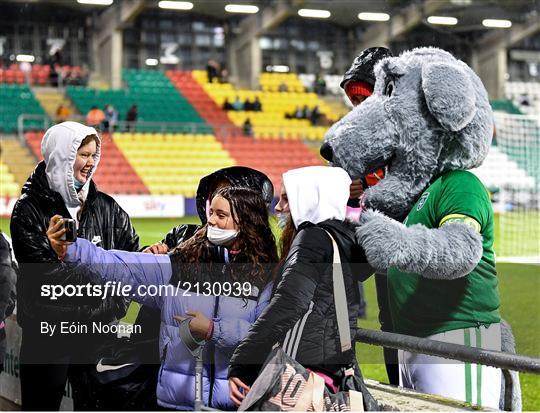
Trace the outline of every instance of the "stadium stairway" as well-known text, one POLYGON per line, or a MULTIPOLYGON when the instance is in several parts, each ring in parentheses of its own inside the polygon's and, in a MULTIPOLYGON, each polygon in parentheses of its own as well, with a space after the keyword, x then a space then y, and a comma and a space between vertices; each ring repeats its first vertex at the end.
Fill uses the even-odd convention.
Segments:
POLYGON ((232 123, 225 112, 220 108, 193 77, 191 72, 185 71, 174 71, 170 70, 165 73, 172 83, 177 89, 188 101, 195 109, 205 121, 213 127, 215 135, 219 138, 232 135, 237 136, 243 135, 241 129, 232 123))
POLYGON ((282 141, 263 140, 255 141, 250 138, 237 137, 228 139, 224 142, 223 146, 232 156, 236 160, 237 164, 254 168, 266 173, 274 185, 275 195, 278 196, 281 187, 282 175, 286 170, 307 166, 322 164, 321 160, 312 152, 300 140, 282 141))
POLYGON ((70 109, 70 112, 73 113, 73 109, 68 99, 66 99, 63 93, 59 92, 57 88, 49 87, 33 87, 34 94, 49 117, 49 118, 54 119, 56 118, 56 112, 59 105, 62 104, 70 109))
POLYGON ((17 194, 18 194, 22 186, 26 181, 36 164, 36 159, 26 146, 21 144, 15 137, 9 138, 3 136, 0 142, 1 154, 1 161, 6 167, 9 172, 13 177, 13 182, 18 186, 17 194))
MULTIPOLYGON (((104 192, 114 194, 118 193, 125 194, 149 194, 149 190, 145 185, 130 163, 108 134, 102 135, 102 155, 99 166, 93 178, 99 190, 104 192)), ((43 159, 40 146, 43 132, 29 132, 25 135, 28 145, 35 155, 39 160, 43 159)))

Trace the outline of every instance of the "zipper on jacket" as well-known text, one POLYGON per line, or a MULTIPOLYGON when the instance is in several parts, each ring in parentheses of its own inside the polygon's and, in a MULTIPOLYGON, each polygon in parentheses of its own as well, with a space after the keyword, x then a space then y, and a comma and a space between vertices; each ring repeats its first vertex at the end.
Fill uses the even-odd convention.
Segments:
POLYGON ((159 375, 159 382, 161 385, 161 381, 164 368, 164 363, 166 358, 169 342, 167 342, 164 347, 163 353, 161 359, 161 367, 159 375))
MULTIPOLYGON (((215 344, 212 342, 210 342, 211 349, 209 353, 210 353, 210 371, 209 380, 210 384, 208 402, 208 407, 212 407, 213 391, 214 384, 215 380, 215 344)), ((213 318, 217 318, 219 306, 219 296, 216 296, 214 306, 213 318)), ((225 271, 227 265, 229 261, 229 258, 227 249, 223 248, 224 259, 225 263, 222 271, 225 271)), ((222 248, 218 247, 220 252, 222 248)))
MULTIPOLYGON (((215 344, 211 342, 210 345, 211 345, 210 358, 210 374, 209 379, 210 385, 208 403, 208 407, 212 407, 213 389, 214 384, 215 380, 215 344)), ((219 304, 219 296, 216 296, 215 301, 213 318, 216 318, 217 316, 219 304)))

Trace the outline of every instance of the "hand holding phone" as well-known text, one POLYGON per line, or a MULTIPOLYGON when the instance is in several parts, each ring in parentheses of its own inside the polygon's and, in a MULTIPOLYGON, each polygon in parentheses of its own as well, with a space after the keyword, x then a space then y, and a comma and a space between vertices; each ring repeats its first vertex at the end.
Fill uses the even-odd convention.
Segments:
POLYGON ((62 225, 65 230, 64 234, 60 237, 60 241, 61 240, 69 242, 73 242, 76 240, 77 236, 77 231, 76 224, 75 220, 68 218, 63 218, 62 221, 62 225))
POLYGON ((66 255, 68 245, 76 239, 77 232, 74 220, 70 219, 64 219, 61 215, 56 215, 51 218, 48 229, 46 234, 52 248, 59 257, 62 257, 66 255))

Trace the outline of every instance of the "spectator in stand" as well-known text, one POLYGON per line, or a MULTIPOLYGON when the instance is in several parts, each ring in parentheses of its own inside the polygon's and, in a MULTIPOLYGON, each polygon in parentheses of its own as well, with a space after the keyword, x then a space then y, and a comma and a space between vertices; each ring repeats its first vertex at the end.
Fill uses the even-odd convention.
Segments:
POLYGON ((247 118, 243 124, 242 129, 244 135, 252 137, 253 135, 253 129, 252 124, 250 120, 250 118, 247 118))
POLYGON ((69 108, 62 103, 58 107, 56 111, 56 115, 57 119, 56 118, 57 123, 60 123, 66 120, 71 114, 71 112, 69 108))
POLYGON ((105 111, 104 130, 110 132, 108 133, 112 133, 115 129, 118 121, 118 113, 115 108, 111 104, 107 104, 105 107, 105 111))
POLYGON ((57 65, 62 65, 63 63, 63 61, 62 50, 57 48, 54 52, 52 56, 52 64, 56 66, 57 65))
POLYGON ((79 77, 79 81, 78 85, 85 86, 87 86, 90 75, 90 72, 87 65, 85 64, 83 64, 81 68, 81 71, 79 77))
POLYGON ((317 126, 321 117, 321 114, 318 105, 316 105, 311 111, 310 115, 310 119, 312 126, 317 126))
POLYGON ((288 85, 283 81, 282 81, 279 86, 278 89, 279 92, 288 92, 288 85))
POLYGON ((252 111, 253 109, 253 104, 247 97, 244 103, 244 108, 243 106, 244 111, 252 111))
POLYGON ((252 110, 256 112, 261 112, 262 110, 262 105, 260 101, 258 96, 256 96, 254 101, 252 107, 253 105, 253 109, 252 110))
POLYGON ((209 83, 212 83, 214 79, 218 79, 218 76, 219 64, 215 61, 211 59, 211 60, 208 61, 206 68, 208 80, 209 83))
POLYGON ((239 96, 236 96, 235 100, 232 104, 232 106, 235 111, 242 111, 244 108, 242 103, 240 100, 239 96))
POLYGON ((225 100, 222 107, 223 107, 223 110, 227 111, 231 110, 235 110, 234 109, 232 105, 229 101, 228 98, 225 98, 225 100))
POLYGON ((21 62, 19 66, 19 67, 21 71, 24 75, 25 79, 25 83, 30 86, 31 82, 32 64, 28 62, 21 62))
POLYGON ((315 82, 315 84, 314 88, 316 93, 320 95, 326 95, 326 82, 324 79, 324 77, 319 74, 316 78, 314 84, 315 82))
POLYGON ((93 106, 88 113, 86 117, 87 125, 92 127, 96 127, 100 128, 102 125, 105 119, 105 115, 103 111, 96 106, 93 106))
POLYGON ((137 105, 133 104, 130 108, 127 113, 126 117, 127 125, 127 131, 131 131, 135 129, 135 125, 137 121, 138 117, 138 109, 137 105))
POLYGON ((49 81, 52 87, 59 87, 59 82, 60 72, 59 68, 57 65, 51 64, 50 66, 49 81))
POLYGON ((310 119, 311 113, 311 112, 308 106, 306 105, 304 105, 303 109, 302 109, 300 118, 303 119, 310 119))

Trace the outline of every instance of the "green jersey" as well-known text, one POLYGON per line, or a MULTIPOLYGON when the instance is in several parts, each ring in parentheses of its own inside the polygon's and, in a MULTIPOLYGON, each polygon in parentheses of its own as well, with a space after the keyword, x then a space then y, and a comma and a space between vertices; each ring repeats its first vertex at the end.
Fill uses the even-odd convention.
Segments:
POLYGON ((476 176, 467 171, 450 171, 441 176, 427 188, 409 213, 404 223, 407 227, 417 224, 423 225, 428 228, 437 228, 452 222, 459 221, 469 225, 483 236, 483 254, 481 260, 474 270, 466 276, 455 280, 436 280, 424 278, 420 274, 404 272, 395 267, 388 268, 389 303, 395 332, 424 337, 447 331, 500 322, 498 284, 493 247, 493 212, 488 192, 476 176))

